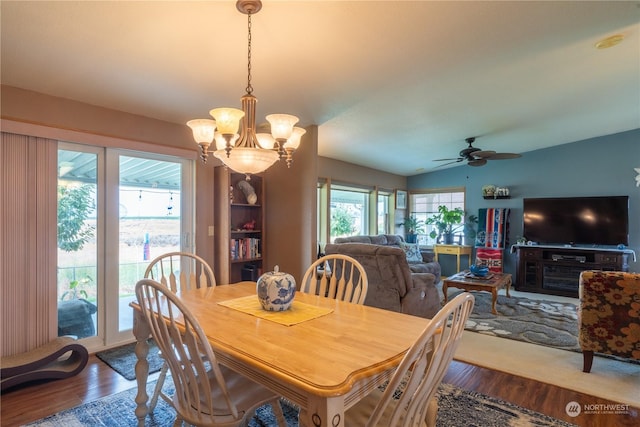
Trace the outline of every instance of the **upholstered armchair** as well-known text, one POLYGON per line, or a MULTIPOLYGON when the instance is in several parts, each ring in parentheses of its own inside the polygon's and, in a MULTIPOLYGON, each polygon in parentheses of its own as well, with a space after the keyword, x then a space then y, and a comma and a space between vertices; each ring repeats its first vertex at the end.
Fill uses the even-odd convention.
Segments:
POLYGON ((579 291, 580 303, 578 311, 579 335, 579 343, 583 353, 584 363, 583 372, 590 372, 592 365, 594 352, 608 354, 620 357, 640 360, 640 274, 611 271, 585 271, 580 274, 579 291))

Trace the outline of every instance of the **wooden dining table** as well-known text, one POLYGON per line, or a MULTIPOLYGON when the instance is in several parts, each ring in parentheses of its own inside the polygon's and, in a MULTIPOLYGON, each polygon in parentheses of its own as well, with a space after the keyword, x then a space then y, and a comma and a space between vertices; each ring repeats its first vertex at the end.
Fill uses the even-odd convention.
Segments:
MULTIPOLYGON (((236 303, 252 304, 252 295, 256 297, 256 282, 241 282, 234 284, 189 290, 178 293, 180 299, 197 319, 207 336, 220 363, 252 379, 299 406, 301 426, 344 426, 344 412, 389 378, 407 351, 427 325, 429 319, 297 292, 290 313, 265 312, 263 317, 233 308, 236 303), (305 311, 312 313, 308 319, 289 324, 280 320, 305 311)), ((134 312, 134 332, 137 342, 135 350, 138 359, 135 367, 138 389, 136 397, 136 414, 139 426, 143 426, 148 409, 147 402, 149 397, 146 391, 148 372, 147 353, 150 330, 136 301, 130 304, 134 312)))

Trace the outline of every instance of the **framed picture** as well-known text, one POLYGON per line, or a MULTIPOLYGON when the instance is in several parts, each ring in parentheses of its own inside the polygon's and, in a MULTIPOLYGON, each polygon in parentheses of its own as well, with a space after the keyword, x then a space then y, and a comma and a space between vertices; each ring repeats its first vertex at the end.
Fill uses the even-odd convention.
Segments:
POLYGON ((407 207, 407 192, 403 190, 396 190, 396 209, 406 209, 407 207))

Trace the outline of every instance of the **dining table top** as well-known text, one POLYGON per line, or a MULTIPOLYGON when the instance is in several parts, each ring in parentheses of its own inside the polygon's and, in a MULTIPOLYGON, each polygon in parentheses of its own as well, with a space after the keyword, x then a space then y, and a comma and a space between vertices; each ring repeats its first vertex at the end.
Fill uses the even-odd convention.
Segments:
POLYGON ((398 365, 404 354, 417 339, 428 323, 429 319, 297 292, 291 309, 302 309, 306 306, 325 308, 324 313, 290 325, 278 322, 278 312, 269 312, 275 319, 264 318, 230 307, 234 301, 250 300, 250 296, 255 295, 257 305, 256 282, 240 282, 234 284, 181 291, 177 295, 197 319, 216 353, 225 358, 237 360, 274 379, 292 384, 297 388, 318 396, 335 396, 347 393, 358 381, 391 369, 398 365))

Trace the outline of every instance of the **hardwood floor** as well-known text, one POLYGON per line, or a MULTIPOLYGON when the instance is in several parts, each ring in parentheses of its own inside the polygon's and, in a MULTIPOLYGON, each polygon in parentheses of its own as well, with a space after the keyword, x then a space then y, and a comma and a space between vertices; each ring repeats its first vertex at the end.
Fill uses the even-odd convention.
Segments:
MULTIPOLYGON (((582 414, 574 418, 569 417, 565 411, 566 403, 574 401, 582 405, 587 404, 607 405, 619 403, 609 401, 539 382, 459 362, 453 361, 443 381, 455 385, 461 388, 492 396, 541 413, 582 426, 595 427, 606 427, 610 426, 623 427, 640 425, 640 409, 631 407, 625 415, 582 414)), ((0 426, 5 427, 19 426, 72 407, 98 399, 136 386, 135 381, 127 381, 92 354, 85 370, 77 376, 67 379, 37 384, 11 390, 0 395, 0 426)), ((150 380, 156 379, 158 374, 150 375, 150 380)))

